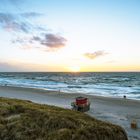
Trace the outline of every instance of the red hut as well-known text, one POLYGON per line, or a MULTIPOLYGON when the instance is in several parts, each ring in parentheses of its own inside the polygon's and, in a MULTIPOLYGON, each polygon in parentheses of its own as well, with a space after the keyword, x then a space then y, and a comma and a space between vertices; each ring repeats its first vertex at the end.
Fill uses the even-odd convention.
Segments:
POLYGON ((90 104, 88 98, 82 97, 77 97, 75 100, 75 102, 72 102, 71 105, 73 110, 82 111, 80 112, 85 112, 89 110, 90 108, 90 104))

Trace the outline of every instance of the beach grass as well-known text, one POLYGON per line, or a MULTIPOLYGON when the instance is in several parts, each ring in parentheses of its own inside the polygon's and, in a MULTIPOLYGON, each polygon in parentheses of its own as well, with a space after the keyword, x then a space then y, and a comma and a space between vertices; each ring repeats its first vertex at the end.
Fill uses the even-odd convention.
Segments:
POLYGON ((0 98, 0 139, 5 140, 12 140, 10 139, 19 140, 29 140, 37 140, 35 139, 42 140, 96 140, 127 140, 127 137, 125 131, 119 126, 111 124, 106 122, 100 121, 85 114, 80 112, 74 111, 53 106, 36 104, 30 101, 25 101, 16 99, 0 98))

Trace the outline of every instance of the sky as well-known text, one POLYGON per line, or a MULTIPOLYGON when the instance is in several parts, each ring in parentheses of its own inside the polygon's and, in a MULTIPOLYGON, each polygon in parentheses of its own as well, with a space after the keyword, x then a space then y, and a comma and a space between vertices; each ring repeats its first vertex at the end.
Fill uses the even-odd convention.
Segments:
POLYGON ((54 72, 79 72, 112 71, 140 71, 140 0, 1 0, 0 7, 0 71, 7 72, 37 71, 54 72))

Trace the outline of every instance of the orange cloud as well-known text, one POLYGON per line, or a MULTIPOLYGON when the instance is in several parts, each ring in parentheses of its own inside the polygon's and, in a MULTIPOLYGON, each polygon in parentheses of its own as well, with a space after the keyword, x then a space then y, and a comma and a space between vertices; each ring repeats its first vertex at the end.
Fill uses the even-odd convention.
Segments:
POLYGON ((89 53, 85 53, 84 55, 85 57, 90 59, 94 59, 98 57, 102 56, 106 54, 104 51, 95 51, 97 52, 89 53))

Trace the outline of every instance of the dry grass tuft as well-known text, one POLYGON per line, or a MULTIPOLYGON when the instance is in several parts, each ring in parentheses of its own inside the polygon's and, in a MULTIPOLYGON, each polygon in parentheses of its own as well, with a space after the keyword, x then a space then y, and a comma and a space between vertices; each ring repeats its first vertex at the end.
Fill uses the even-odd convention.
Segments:
POLYGON ((29 140, 37 140, 35 139, 42 140, 127 140, 127 137, 125 132, 121 127, 105 122, 100 121, 93 118, 83 113, 78 112, 70 110, 52 106, 36 104, 29 101, 25 101, 14 99, 0 98, 0 139, 5 140, 29 140))

